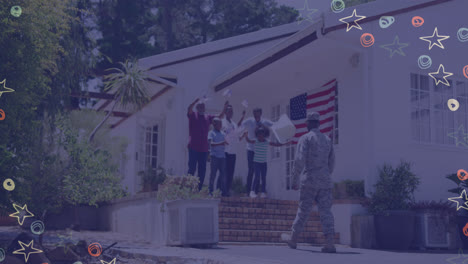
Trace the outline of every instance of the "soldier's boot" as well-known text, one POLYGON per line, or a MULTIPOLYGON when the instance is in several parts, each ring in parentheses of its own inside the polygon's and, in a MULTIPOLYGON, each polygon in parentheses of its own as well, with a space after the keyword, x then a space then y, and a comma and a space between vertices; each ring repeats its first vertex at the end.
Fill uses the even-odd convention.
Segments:
POLYGON ((326 245, 320 250, 324 253, 336 253, 336 249, 334 245, 334 235, 329 234, 327 235, 326 236, 326 245))
POLYGON ((291 234, 283 233, 281 236, 282 240, 287 243, 288 246, 292 249, 296 249, 297 247, 297 237, 298 237, 297 233, 293 232, 291 234))

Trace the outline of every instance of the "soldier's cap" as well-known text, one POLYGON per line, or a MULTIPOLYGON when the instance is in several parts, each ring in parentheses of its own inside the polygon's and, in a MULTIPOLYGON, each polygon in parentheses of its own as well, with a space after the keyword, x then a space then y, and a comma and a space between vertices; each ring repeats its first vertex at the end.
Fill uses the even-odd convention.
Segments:
POLYGON ((318 112, 308 112, 307 115, 306 120, 309 121, 319 121, 320 115, 318 112))

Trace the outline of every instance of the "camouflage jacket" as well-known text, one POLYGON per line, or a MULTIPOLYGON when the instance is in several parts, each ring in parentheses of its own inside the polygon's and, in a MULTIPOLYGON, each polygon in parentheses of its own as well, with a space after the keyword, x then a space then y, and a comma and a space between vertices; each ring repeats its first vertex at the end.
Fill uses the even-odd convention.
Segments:
POLYGON ((298 185, 299 175, 304 171, 302 183, 306 183, 318 188, 332 188, 332 183, 330 175, 333 171, 335 164, 335 156, 332 143, 329 137, 326 136, 317 129, 313 129, 301 137, 296 147, 295 159, 292 173, 292 183, 298 185))

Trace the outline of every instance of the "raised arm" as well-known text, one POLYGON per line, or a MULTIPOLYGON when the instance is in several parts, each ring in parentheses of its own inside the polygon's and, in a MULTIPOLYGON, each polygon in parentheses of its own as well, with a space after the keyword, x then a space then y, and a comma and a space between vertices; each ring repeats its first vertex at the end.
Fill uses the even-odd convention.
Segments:
POLYGON ((241 126, 243 121, 245 117, 246 112, 245 109, 242 113, 242 116, 237 125, 238 125, 239 128, 241 126))
POLYGON ((195 101, 190 104, 187 111, 187 115, 191 115, 193 112, 193 108, 196 103, 201 99, 197 98, 195 101))
POLYGON ((228 105, 229 105, 229 101, 226 101, 224 105, 223 110, 218 116, 218 118, 223 119, 228 105))

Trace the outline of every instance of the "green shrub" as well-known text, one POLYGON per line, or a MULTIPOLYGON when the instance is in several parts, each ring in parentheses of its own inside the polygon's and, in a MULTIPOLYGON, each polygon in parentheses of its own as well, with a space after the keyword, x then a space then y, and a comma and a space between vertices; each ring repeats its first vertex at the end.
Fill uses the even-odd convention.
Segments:
POLYGON ((167 177, 163 184, 159 185, 157 196, 157 200, 161 202, 176 200, 190 200, 199 199, 220 198, 220 190, 213 191, 213 196, 210 196, 207 188, 205 186, 200 192, 198 188, 199 184, 199 178, 195 176, 189 176, 171 176, 167 177))
POLYGON ((243 183, 241 178, 240 177, 236 177, 233 179, 232 186, 232 190, 234 194, 241 194, 245 192, 245 187, 243 183))
POLYGON ((410 208, 410 206, 414 201, 414 193, 420 182, 419 178, 411 171, 411 164, 407 162, 403 161, 395 168, 390 165, 384 164, 383 167, 379 168, 379 179, 375 186, 375 192, 372 194, 369 205, 369 211, 373 214, 380 214, 387 210, 405 210, 410 208))
POLYGON ((158 190, 158 186, 163 183, 166 179, 166 170, 160 166, 157 167, 159 168, 155 169, 154 169, 150 167, 145 170, 146 171, 141 171, 138 173, 141 178, 142 176, 142 183, 143 191, 154 191, 158 190))

